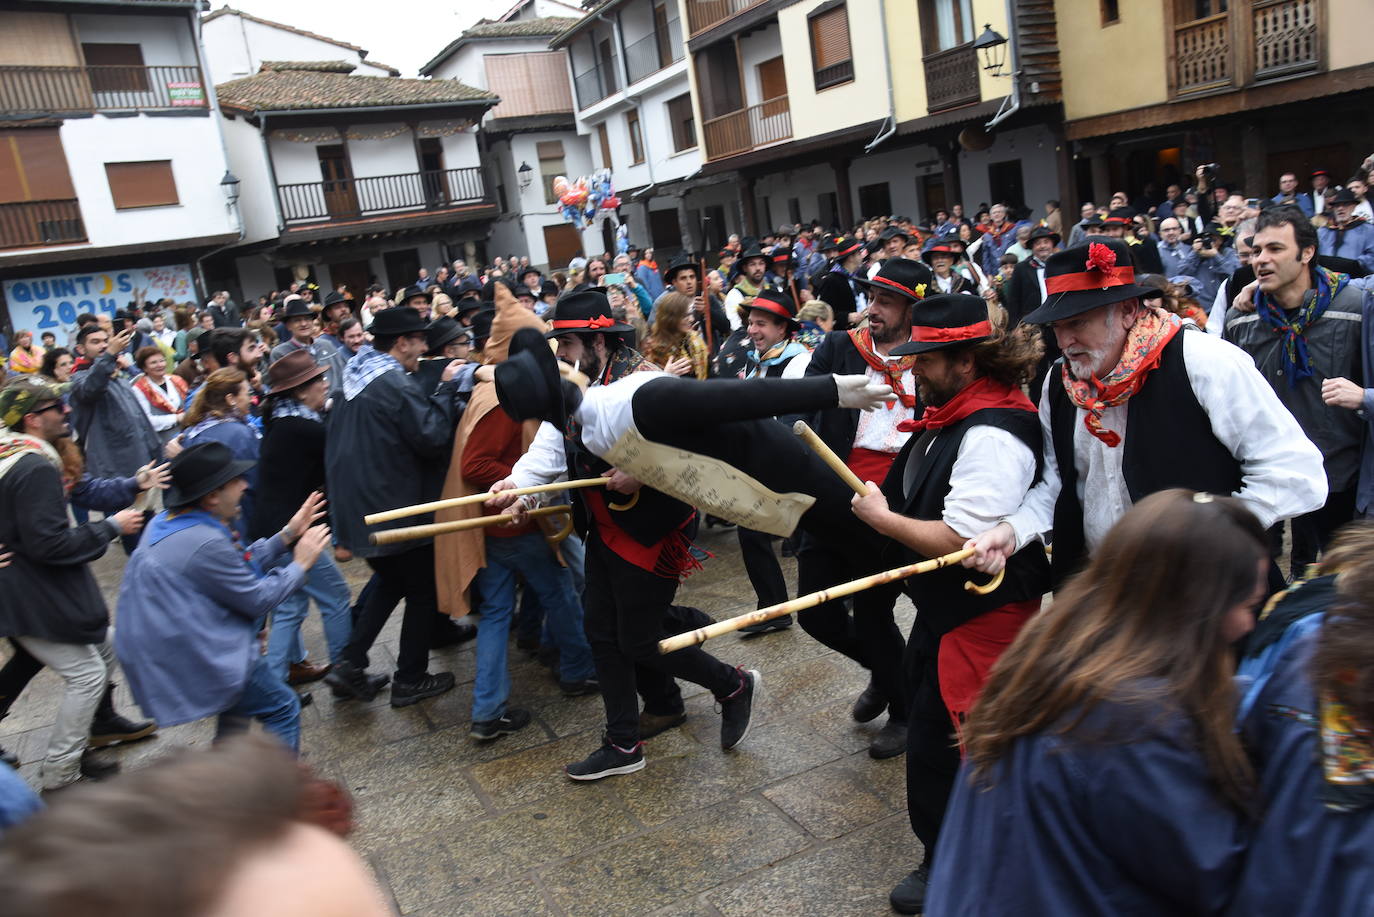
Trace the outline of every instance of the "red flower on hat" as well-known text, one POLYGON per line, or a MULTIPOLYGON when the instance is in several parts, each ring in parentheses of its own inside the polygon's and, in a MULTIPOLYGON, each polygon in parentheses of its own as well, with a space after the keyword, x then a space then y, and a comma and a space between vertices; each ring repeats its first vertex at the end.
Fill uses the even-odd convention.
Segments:
POLYGON ((1086 270, 1096 270, 1106 273, 1112 273, 1116 266, 1116 253, 1107 245, 1100 243, 1093 243, 1089 245, 1086 270))

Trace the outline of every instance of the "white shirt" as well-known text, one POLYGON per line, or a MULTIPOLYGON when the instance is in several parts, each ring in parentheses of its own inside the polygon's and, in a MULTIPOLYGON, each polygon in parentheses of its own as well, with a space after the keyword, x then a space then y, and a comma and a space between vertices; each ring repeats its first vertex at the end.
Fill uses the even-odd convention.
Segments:
POLYGON ((1209 334, 1220 337, 1224 328, 1225 316, 1230 304, 1227 296, 1228 290, 1228 283, 1222 283, 1217 293, 1208 315, 1208 319, 1205 330, 1209 334))
MULTIPOLYGON (((986 425, 976 425, 969 428, 961 441, 950 479, 950 489, 943 506, 942 519, 959 537, 970 538, 991 527, 1018 508, 1035 478, 1036 458, 1031 449, 1013 434, 1003 429, 986 425)), ((927 451, 938 441, 938 436, 932 439, 927 451)))
POLYGON ((169 377, 164 377, 164 384, 159 386, 149 379, 149 384, 157 387, 162 390, 168 401, 173 407, 174 413, 159 413, 155 411, 151 403, 143 393, 136 386, 132 387, 136 398, 155 431, 161 433, 172 429, 179 423, 180 418, 175 412, 182 409, 182 397, 180 391, 169 377))
MULTIPOLYGON (((911 434, 899 431, 896 426, 902 421, 914 419, 914 409, 905 407, 899 400, 892 402, 892 408, 884 406, 871 411, 860 411, 858 425, 852 447, 878 452, 896 453, 900 451, 911 434)), ((907 393, 915 393, 915 384, 911 371, 907 370, 900 376, 901 390, 907 393)), ((887 376, 866 365, 865 373, 868 378, 878 384, 890 384, 887 376)), ((887 357, 886 362, 897 362, 901 357, 887 357)))
POLYGON ((745 294, 737 287, 733 287, 726 295, 724 301, 724 308, 732 330, 740 329, 743 320, 740 314, 740 308, 745 294))
MULTIPOLYGON (((1241 463, 1243 478, 1241 489, 1236 494, 1267 528, 1276 522, 1321 508, 1328 494, 1322 457, 1260 374, 1248 354, 1228 342, 1209 335, 1183 330, 1183 355, 1188 378, 1200 405, 1209 417, 1213 434, 1241 463)), ((1093 553, 1107 532, 1132 504, 1122 472, 1128 403, 1104 410, 1102 425, 1124 437, 1119 447, 1109 447, 1085 428, 1083 409, 1075 409, 1073 439, 1078 497, 1083 508, 1087 551, 1093 553)), ((1031 489, 1017 511, 1005 519, 1014 529, 1018 550, 1035 537, 1044 538, 1052 530, 1054 508, 1062 482, 1054 453, 1050 416, 1050 386, 1060 384, 1058 364, 1051 369, 1039 407, 1044 443, 1043 479, 1031 489)), ((1148 431, 1149 435, 1170 435, 1170 431, 1148 431)))

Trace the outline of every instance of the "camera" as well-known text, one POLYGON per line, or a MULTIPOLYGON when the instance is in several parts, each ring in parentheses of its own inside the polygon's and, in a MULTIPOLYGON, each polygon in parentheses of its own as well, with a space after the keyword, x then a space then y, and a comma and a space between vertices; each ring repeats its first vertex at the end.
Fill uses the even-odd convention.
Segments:
POLYGON ((1215 236, 1210 233, 1201 233, 1196 237, 1200 244, 1202 249, 1211 250, 1215 247, 1215 236))

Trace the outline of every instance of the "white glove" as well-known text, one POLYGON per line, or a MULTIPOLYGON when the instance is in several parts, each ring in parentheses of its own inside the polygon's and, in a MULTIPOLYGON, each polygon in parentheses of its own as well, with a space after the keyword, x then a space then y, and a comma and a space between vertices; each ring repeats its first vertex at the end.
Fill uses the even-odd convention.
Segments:
POLYGON ((887 385, 874 382, 865 375, 835 375, 833 377, 837 386, 839 407, 849 409, 857 409, 865 411, 871 411, 894 399, 892 388, 887 385))

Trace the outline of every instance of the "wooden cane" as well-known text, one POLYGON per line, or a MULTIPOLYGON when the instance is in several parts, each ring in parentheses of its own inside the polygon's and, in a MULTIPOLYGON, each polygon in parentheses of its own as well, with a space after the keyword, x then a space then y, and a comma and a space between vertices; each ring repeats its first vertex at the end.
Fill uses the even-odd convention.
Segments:
POLYGON ((706 340, 708 359, 714 346, 711 310, 711 305, 707 288, 706 260, 702 258, 699 262, 700 273, 699 274, 698 295, 702 297, 704 312, 704 327, 706 334, 706 340))
POLYGON ((595 478, 564 481, 494 492, 489 492, 403 507, 363 517, 368 526, 400 518, 446 509, 481 503, 499 494, 506 494, 519 496, 587 487, 605 486, 610 480, 609 476, 595 478))
MULTIPOLYGON (((739 630, 744 627, 763 622, 878 586, 887 584, 955 564, 974 554, 974 549, 968 548, 938 557, 871 575, 774 605, 715 623, 661 640, 658 645, 660 655, 700 644, 710 638, 739 630)), ((982 588, 966 581, 964 589, 977 592, 982 588)))
MULTIPOLYGON (((369 534, 371 544, 382 545, 503 524, 512 518, 507 513, 453 521, 400 528, 369 534)), ((571 507, 567 505, 556 505, 529 510, 525 515, 529 517, 540 517, 563 513, 569 514, 564 529, 549 538, 556 543, 567 537, 572 528, 571 507)))

